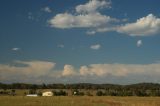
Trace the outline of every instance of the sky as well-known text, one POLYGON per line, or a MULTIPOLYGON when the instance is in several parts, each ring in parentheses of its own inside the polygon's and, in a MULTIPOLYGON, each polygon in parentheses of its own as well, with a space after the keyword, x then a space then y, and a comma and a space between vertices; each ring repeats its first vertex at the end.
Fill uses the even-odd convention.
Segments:
POLYGON ((128 84, 147 82, 160 83, 160 13, 159 0, 0 0, 0 11, 1 15, 0 22, 0 82, 7 83, 14 83, 18 82, 29 83, 101 83, 128 84))

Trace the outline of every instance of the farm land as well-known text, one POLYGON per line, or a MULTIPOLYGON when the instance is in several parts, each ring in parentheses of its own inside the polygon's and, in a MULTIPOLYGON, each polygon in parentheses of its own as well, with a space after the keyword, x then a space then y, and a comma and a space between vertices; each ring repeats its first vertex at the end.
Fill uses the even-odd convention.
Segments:
MULTIPOLYGON (((84 92, 84 95, 73 95, 71 90, 66 90, 64 89, 62 90, 68 93, 66 96, 56 96, 54 95, 50 97, 45 97, 41 96, 35 97, 27 97, 26 94, 27 93, 30 91, 26 89, 20 90, 22 89, 15 89, 16 95, 1 95, 0 98, 0 106, 160 106, 160 97, 147 97, 129 96, 123 96, 125 97, 119 96, 98 96, 96 95, 97 91, 95 90, 78 90, 81 92, 84 92), (86 94, 90 91, 90 92, 93 95, 88 95, 86 94)), ((41 89, 37 90, 42 92, 46 91, 50 91, 50 89, 41 89)), ((60 91, 59 89, 55 89, 54 91, 60 91)), ((12 91, 10 90, 6 90, 7 92, 12 91)))
POLYGON ((5 84, 1 84, 0 95, 0 106, 160 106, 160 84, 144 83, 139 83, 141 84, 125 85, 99 84, 73 84, 69 85, 57 84, 47 85, 41 84, 43 85, 22 84, 8 84, 10 85, 5 84), (49 97, 44 97, 42 94, 45 92, 49 92, 47 91, 53 92, 53 95, 49 97), (35 97, 28 97, 27 94, 37 94, 37 96, 35 97))
POLYGON ((0 106, 160 106, 160 97, 119 97, 101 96, 61 96, 43 97, 35 97, 17 96, 0 96, 0 106))

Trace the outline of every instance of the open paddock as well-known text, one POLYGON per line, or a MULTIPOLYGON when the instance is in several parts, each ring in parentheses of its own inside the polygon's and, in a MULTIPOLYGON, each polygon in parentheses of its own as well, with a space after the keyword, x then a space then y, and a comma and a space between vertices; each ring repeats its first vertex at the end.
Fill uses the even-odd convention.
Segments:
POLYGON ((0 96, 0 106, 160 106, 160 97, 119 97, 101 96, 102 97, 96 96, 65 96, 41 97, 35 97, 17 96, 0 96))

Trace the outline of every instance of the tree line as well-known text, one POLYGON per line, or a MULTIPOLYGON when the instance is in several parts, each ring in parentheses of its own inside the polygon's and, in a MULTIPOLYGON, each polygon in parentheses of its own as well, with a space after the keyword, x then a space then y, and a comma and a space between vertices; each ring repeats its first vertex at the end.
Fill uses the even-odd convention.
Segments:
MULTIPOLYGON (((93 84, 87 83, 69 84, 36 84, 32 84, 18 83, 8 84, 0 83, 0 89, 6 90, 7 89, 27 89, 31 90, 44 89, 60 89, 58 90, 69 89, 76 90, 78 91, 80 89, 92 90, 96 90, 97 91, 96 94, 98 96, 160 96, 160 84, 152 83, 143 83, 127 85, 108 84, 93 84)), ((58 93, 57 94, 58 96, 58 93)), ((82 96, 82 93, 81 94, 82 96)))

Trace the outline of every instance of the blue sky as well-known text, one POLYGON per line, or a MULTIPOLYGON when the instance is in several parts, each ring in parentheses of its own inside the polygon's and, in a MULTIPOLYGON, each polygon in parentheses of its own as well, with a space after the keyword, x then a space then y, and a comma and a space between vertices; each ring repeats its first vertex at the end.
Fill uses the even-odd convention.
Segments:
POLYGON ((0 28, 0 82, 5 82, 9 83, 16 82, 39 83, 75 83, 79 82, 100 83, 114 83, 123 84, 143 82, 160 82, 160 47, 159 49, 160 41, 160 15, 159 0, 150 1, 142 0, 100 0, 33 0, 0 0, 0 14, 1 12, 0 28))

